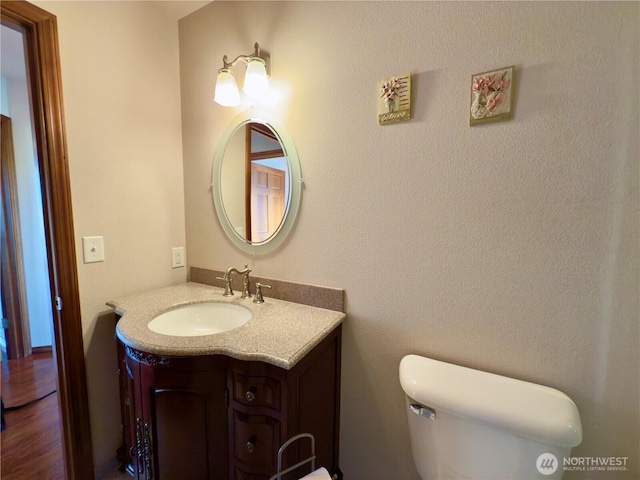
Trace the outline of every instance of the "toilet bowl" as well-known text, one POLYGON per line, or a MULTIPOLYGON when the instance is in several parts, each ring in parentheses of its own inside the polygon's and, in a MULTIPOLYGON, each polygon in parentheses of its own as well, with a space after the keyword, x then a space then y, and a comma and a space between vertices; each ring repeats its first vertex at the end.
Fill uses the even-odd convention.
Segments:
POLYGON ((582 442, 582 428, 576 404, 565 394, 552 388, 414 355, 408 355, 402 359, 399 370, 400 382, 405 393, 413 459, 422 480, 443 479, 500 479, 561 479, 563 472, 563 459, 569 456, 571 449, 582 442))

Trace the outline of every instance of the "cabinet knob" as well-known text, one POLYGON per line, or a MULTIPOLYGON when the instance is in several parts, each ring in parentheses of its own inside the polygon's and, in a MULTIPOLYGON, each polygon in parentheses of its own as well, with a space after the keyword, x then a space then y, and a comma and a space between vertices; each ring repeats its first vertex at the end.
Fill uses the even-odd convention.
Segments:
POLYGON ((254 392, 253 389, 251 389, 246 392, 245 397, 248 402, 252 402, 254 401, 256 397, 254 392))
POLYGON ((249 453, 253 453, 255 450, 255 445, 252 441, 248 441, 246 445, 246 448, 249 453))

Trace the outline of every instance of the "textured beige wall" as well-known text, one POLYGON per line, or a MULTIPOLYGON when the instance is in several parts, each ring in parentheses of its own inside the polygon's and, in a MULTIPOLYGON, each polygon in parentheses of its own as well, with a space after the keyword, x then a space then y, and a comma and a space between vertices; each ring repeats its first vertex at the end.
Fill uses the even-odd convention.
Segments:
POLYGON ((396 373, 402 355, 415 353, 548 385, 564 391, 576 401, 582 417, 585 439, 575 456, 629 456, 630 470, 626 473, 582 473, 572 478, 639 478, 638 239, 638 47, 639 7, 638 3, 482 2, 214 2, 180 22, 180 48, 187 245, 190 265, 219 269, 248 263, 257 275, 346 288, 348 316, 343 347, 341 465, 349 480, 417 479, 410 454, 403 396, 396 373), (217 222, 209 186, 215 148, 225 126, 238 112, 212 103, 214 81, 223 56, 250 52, 255 40, 272 53, 272 82, 284 100, 270 111, 286 125, 298 148, 305 184, 299 220, 285 245, 270 256, 251 258, 233 247, 217 222), (511 121, 472 128, 468 127, 469 87, 471 74, 514 64, 517 68, 515 116, 511 121), (377 81, 410 70, 413 75, 414 118, 410 122, 381 127, 376 122, 377 81))
POLYGON ((120 421, 113 316, 104 302, 117 297, 185 281, 186 269, 171 269, 171 247, 185 245, 185 236, 180 117, 178 38, 177 20, 168 16, 149 2, 51 2, 34 2, 57 16, 77 252, 81 307, 85 345, 94 457, 97 469, 113 458, 120 443, 120 421), (104 235, 105 263, 83 264, 81 238, 88 235, 104 235))

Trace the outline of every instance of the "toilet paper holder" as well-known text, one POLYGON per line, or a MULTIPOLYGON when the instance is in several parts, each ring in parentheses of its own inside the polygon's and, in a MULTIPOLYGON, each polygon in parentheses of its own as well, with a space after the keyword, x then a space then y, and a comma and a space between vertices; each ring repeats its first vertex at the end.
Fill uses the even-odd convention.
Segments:
MULTIPOLYGON (((268 480, 281 480, 283 475, 285 475, 308 463, 311 463, 311 472, 315 471, 315 462, 316 458, 315 451, 315 437, 309 433, 302 433, 292 437, 283 444, 278 450, 277 469, 277 473, 268 480), (294 465, 283 470, 281 470, 282 466, 282 457, 283 453, 288 446, 303 438, 309 438, 311 442, 311 456, 299 462, 294 465)), ((337 478, 334 474, 333 478, 337 478)))

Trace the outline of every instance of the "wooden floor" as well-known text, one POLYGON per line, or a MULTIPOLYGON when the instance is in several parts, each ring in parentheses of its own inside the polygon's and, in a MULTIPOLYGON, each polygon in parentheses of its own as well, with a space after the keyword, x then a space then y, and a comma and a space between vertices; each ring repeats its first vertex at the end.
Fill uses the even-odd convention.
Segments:
MULTIPOLYGON (((54 393, 39 401, 20 409, 5 412, 6 429, 1 433, 1 470, 2 480, 20 480, 43 479, 59 480, 65 478, 61 440, 58 401, 58 394, 54 393)), ((56 389, 56 372, 55 363, 51 353, 41 353, 22 359, 3 361, 1 365, 2 381, 1 395, 6 408, 23 405, 46 395, 56 389)))

